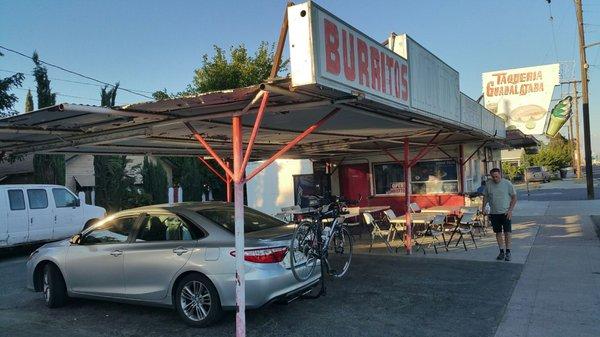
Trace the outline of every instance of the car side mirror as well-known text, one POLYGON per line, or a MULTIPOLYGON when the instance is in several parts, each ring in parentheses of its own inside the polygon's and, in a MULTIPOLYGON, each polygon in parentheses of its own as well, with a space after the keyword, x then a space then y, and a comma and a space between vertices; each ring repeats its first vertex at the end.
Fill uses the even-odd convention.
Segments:
POLYGON ((80 199, 76 199, 75 203, 75 207, 80 207, 81 205, 81 201, 80 199))
POLYGON ((82 239, 82 235, 80 234, 74 234, 76 235, 72 236, 70 240, 68 241, 72 244, 77 245, 81 244, 82 239))

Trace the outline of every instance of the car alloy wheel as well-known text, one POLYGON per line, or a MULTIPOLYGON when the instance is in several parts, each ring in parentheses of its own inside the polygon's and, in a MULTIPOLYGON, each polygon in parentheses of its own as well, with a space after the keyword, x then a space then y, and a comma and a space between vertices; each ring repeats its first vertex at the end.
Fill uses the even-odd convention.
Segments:
POLYGON ((45 271, 43 277, 43 292, 44 298, 47 303, 49 303, 51 299, 51 294, 52 290, 50 285, 50 281, 49 280, 50 276, 48 271, 45 271))
POLYGON ((193 279, 185 284, 182 289, 180 299, 180 304, 184 314, 192 321, 199 322, 205 319, 209 314, 211 307, 211 296, 208 288, 201 282, 193 279))

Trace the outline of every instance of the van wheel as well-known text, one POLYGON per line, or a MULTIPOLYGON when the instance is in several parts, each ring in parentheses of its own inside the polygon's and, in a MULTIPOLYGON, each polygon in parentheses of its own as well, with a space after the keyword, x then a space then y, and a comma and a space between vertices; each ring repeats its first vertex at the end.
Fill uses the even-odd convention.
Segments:
POLYGON ((222 309, 220 299, 217 290, 210 280, 206 276, 199 274, 190 274, 182 279, 178 284, 174 299, 174 305, 181 318, 189 325, 197 327, 206 327, 217 321, 222 316, 222 309))
POLYGON ((49 263, 44 267, 44 271, 42 277, 42 289, 46 306, 50 308, 55 308, 60 307, 65 305, 68 296, 67 295, 66 287, 64 279, 59 269, 54 265, 49 263))

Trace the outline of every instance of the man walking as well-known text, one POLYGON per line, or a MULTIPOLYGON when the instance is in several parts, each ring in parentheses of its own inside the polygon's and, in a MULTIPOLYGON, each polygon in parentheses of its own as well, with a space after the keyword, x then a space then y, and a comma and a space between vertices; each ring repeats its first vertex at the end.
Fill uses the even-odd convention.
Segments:
POLYGON ((490 204, 490 212, 489 216, 497 241, 500 251, 497 260, 511 261, 511 229, 512 212, 515 206, 517 199, 514 187, 510 181, 502 178, 500 169, 495 168, 490 171, 491 178, 485 186, 483 194, 483 211, 487 202, 490 204))

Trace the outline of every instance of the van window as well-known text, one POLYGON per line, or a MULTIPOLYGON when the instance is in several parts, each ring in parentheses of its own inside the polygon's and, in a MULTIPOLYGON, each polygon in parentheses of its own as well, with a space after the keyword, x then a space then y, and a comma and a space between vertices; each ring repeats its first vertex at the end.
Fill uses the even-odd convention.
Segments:
POLYGON ((54 200, 57 208, 68 207, 75 207, 77 204, 77 198, 71 193, 67 190, 62 188, 53 188, 52 191, 54 200))
POLYGON ((27 191, 29 203, 29 208, 32 209, 44 209, 48 207, 48 200, 46 190, 42 189, 28 189, 27 191))
POLYGON ((25 208, 25 204, 24 195, 22 190, 8 190, 9 199, 10 207, 11 210, 24 210, 25 208))

